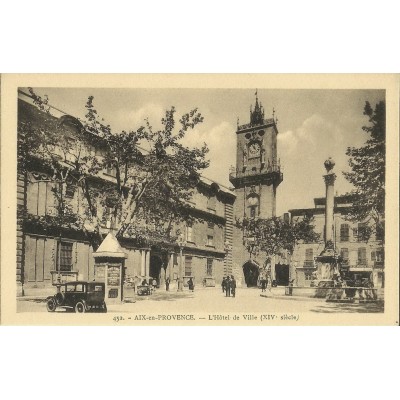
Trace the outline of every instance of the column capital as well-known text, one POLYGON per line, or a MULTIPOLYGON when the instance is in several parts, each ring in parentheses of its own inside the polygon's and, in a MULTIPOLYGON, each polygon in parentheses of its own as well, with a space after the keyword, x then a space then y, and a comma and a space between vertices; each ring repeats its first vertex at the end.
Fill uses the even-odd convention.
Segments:
POLYGON ((323 176, 324 180, 326 185, 333 185, 336 179, 336 174, 332 173, 324 175, 323 176))

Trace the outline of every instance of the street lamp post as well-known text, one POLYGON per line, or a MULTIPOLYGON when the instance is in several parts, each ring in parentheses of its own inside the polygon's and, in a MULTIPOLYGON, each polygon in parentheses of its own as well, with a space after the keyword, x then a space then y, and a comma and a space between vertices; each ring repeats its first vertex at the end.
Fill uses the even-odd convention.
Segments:
POLYGON ((178 237, 178 243, 180 250, 180 256, 179 269, 178 286, 178 290, 179 292, 183 291, 183 249, 186 243, 184 239, 183 233, 180 233, 178 237))

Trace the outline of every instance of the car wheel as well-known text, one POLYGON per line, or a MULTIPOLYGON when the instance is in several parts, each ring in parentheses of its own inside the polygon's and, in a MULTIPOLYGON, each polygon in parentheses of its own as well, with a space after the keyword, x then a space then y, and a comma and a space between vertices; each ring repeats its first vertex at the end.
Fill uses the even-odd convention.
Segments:
POLYGON ((50 298, 49 300, 48 298, 46 305, 48 313, 49 312, 53 312, 55 311, 57 306, 56 303, 55 299, 54 298, 50 298))
POLYGON ((78 313, 85 313, 86 311, 86 307, 84 302, 82 301, 78 301, 75 306, 75 312, 78 313))

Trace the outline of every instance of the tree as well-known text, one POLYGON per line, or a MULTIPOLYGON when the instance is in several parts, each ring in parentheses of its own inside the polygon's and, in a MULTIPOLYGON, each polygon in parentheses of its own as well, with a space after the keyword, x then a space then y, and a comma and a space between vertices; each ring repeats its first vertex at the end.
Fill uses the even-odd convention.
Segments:
POLYGON ((313 218, 307 215, 302 218, 302 219, 290 222, 278 217, 273 217, 265 219, 257 218, 245 218, 241 221, 237 221, 237 226, 242 229, 245 240, 244 242, 247 250, 251 256, 256 255, 260 252, 265 253, 267 257, 272 257, 278 255, 293 254, 294 249, 297 244, 302 241, 308 243, 317 241, 320 235, 314 232, 313 218))
POLYGON ((93 104, 93 96, 89 96, 86 106, 86 115, 84 121, 65 115, 57 121, 49 115, 48 98, 42 99, 30 89, 34 102, 45 113, 38 125, 20 126, 19 136, 22 146, 29 154, 29 145, 25 139, 34 137, 38 145, 31 157, 37 157, 53 171, 53 178, 58 184, 54 187, 59 206, 66 210, 66 204, 62 204, 62 194, 67 184, 71 183, 80 187, 85 205, 84 215, 78 215, 84 228, 89 220, 94 232, 92 245, 95 249, 102 241, 101 227, 106 219, 110 219, 111 224, 110 229, 114 229, 118 237, 149 238, 153 236, 157 242, 164 240, 174 242, 173 222, 192 220, 191 210, 192 206, 188 203, 198 183, 201 171, 209 165, 205 158, 208 150, 205 144, 202 148, 189 148, 182 145, 181 141, 190 130, 204 120, 196 108, 179 118, 179 126, 175 120, 175 108, 168 109, 161 121, 163 129, 155 131, 148 120, 145 125, 134 131, 113 132, 110 126, 104 124, 93 104), (72 141, 70 131, 75 132, 72 141), (110 174, 104 175, 106 169, 110 174))
POLYGON ((373 233, 384 240, 385 189, 385 160, 386 150, 385 101, 380 101, 373 110, 369 102, 366 102, 363 114, 368 117, 369 125, 361 127, 369 136, 364 146, 359 148, 349 147, 346 152, 349 157, 349 164, 352 172, 343 172, 346 179, 356 187, 350 194, 353 205, 345 217, 354 222, 362 222, 365 224, 358 234, 367 242, 373 233))

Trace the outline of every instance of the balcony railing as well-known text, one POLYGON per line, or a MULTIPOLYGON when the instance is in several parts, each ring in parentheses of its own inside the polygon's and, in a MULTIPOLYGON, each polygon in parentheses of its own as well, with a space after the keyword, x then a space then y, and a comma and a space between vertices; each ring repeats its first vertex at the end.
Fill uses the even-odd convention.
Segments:
POLYGON ((243 171, 235 170, 235 168, 231 168, 230 171, 230 175, 229 173, 230 178, 236 178, 240 177, 258 175, 263 174, 276 173, 281 174, 281 167, 280 163, 276 162, 272 163, 269 162, 261 168, 257 168, 254 170, 248 167, 243 171))
MULTIPOLYGON (((254 125, 250 123, 246 123, 248 124, 239 125, 237 128, 238 131, 246 129, 253 128, 254 126, 258 126, 260 124, 254 125)), ((263 125, 270 125, 275 123, 275 120, 272 118, 268 119, 263 119, 262 124, 263 125)))
POLYGON ((313 268, 314 266, 314 261, 312 260, 306 260, 305 262, 304 260, 303 268, 313 268))
POLYGON ((372 268, 373 265, 372 265, 367 262, 362 261, 358 261, 357 264, 353 265, 349 266, 351 267, 356 268, 372 268))

